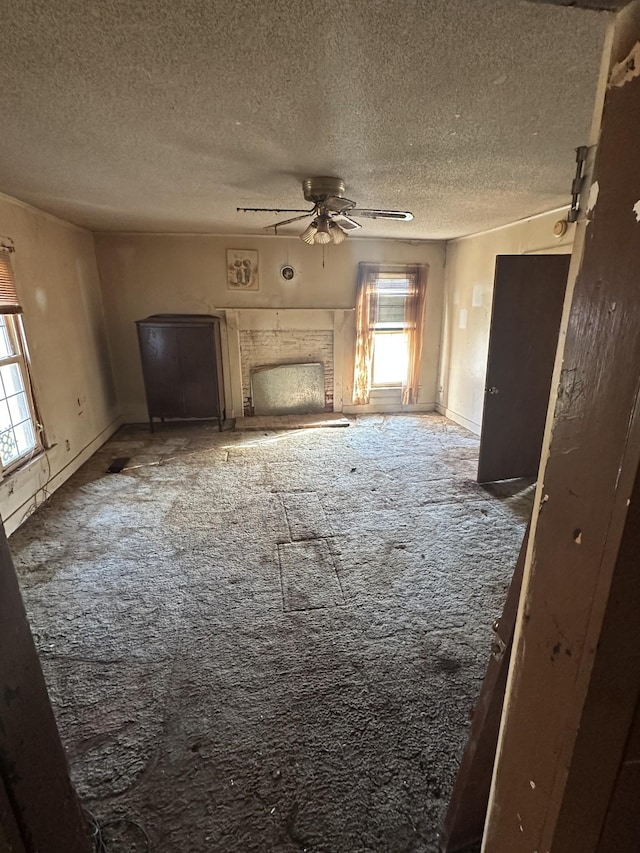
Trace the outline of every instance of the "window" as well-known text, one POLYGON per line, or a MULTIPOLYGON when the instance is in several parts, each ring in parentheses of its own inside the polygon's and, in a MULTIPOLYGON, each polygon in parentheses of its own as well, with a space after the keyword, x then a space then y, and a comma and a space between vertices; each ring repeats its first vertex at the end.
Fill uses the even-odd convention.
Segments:
POLYGON ((8 249, 4 248, 0 252, 0 470, 5 474, 12 470, 41 448, 41 431, 37 422, 27 362, 27 352, 20 315, 21 308, 17 298, 8 249))
POLYGON ((401 387, 406 381, 409 362, 409 353, 406 316, 406 300, 409 293, 409 280, 405 277, 395 277, 390 274, 381 274, 376 282, 377 297, 373 327, 372 387, 401 387))
POLYGON ((419 264, 387 266, 362 262, 358 266, 355 313, 356 327, 356 340, 352 399, 355 404, 369 404, 372 387, 398 387, 402 389, 401 400, 403 405, 417 403, 419 393, 422 362, 422 343, 426 302, 427 266, 419 264))

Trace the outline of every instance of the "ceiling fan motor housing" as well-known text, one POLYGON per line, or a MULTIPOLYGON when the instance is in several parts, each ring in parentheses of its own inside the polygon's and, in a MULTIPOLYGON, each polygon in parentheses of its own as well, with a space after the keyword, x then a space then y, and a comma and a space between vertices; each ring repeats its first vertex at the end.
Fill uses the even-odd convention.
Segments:
POLYGON ((325 176, 317 176, 305 179, 304 178, 303 185, 304 198, 308 201, 318 204, 332 197, 340 198, 344 197, 345 187, 344 181, 340 178, 325 176))

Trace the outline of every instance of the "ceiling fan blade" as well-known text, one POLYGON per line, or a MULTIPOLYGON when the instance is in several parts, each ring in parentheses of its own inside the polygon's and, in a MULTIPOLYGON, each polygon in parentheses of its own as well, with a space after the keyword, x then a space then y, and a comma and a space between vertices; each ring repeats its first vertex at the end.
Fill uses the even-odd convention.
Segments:
POLYGON ((316 212, 316 207, 312 210, 307 212, 300 216, 298 216, 282 221, 280 221, 264 227, 263 230, 268 230, 272 228, 276 229, 287 224, 313 216, 316 212))
POLYGON ((333 212, 339 213, 348 211, 355 207, 355 202, 344 197, 330 196, 322 203, 322 206, 333 212))
POLYGON ((331 217, 332 222, 340 226, 344 231, 348 232, 359 229, 362 227, 358 222, 346 215, 341 213, 339 213, 331 217))
POLYGON ((269 208, 258 208, 240 207, 236 207, 237 212, 257 212, 286 213, 290 212, 299 213, 303 213, 307 212, 306 209, 291 209, 269 208))
POLYGON ((384 210, 364 209, 356 209, 358 208, 349 210, 349 213, 353 216, 374 219, 383 219, 401 221, 410 221, 414 218, 412 213, 407 211, 384 210))

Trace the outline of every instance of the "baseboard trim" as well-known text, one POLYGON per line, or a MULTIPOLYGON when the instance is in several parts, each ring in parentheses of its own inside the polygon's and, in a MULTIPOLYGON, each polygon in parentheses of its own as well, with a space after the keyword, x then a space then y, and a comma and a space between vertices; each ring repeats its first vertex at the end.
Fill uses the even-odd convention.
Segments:
POLYGON ((413 404, 404 405, 396 403, 371 403, 364 405, 343 405, 341 412, 350 415, 377 414, 399 414, 424 413, 433 412, 435 408, 435 403, 413 404))
POLYGON ((480 436, 481 432, 481 425, 474 422, 446 407, 441 404, 437 403, 435 405, 435 410, 439 413, 443 415, 448 419, 453 421, 464 427, 476 435, 480 436))

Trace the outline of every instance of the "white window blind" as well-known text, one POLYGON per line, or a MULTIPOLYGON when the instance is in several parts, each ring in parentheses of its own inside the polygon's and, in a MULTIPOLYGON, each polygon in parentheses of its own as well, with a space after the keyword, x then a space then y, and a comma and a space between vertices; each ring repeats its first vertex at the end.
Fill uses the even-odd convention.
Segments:
POLYGON ((0 248, 0 314, 14 314, 23 312, 19 301, 15 286, 15 281, 12 267, 10 259, 10 251, 5 248, 0 248))
POLYGON ((377 282, 377 291, 378 295, 377 306, 376 328, 403 328, 405 324, 405 303, 409 290, 409 281, 405 278, 380 277, 377 282))

